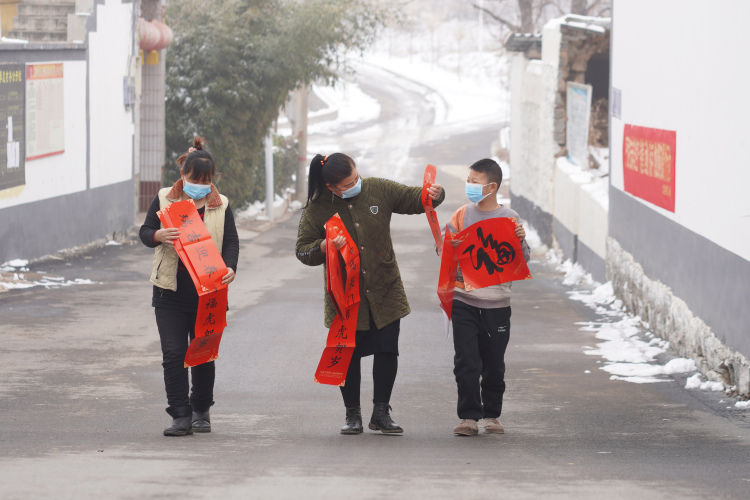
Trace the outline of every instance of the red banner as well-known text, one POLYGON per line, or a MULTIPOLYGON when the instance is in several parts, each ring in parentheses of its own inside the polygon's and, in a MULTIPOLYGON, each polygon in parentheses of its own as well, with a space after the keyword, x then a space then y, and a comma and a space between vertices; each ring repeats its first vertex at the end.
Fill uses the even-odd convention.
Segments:
POLYGON ((228 287, 220 282, 228 271, 217 246, 211 238, 192 200, 185 200, 172 204, 157 213, 164 228, 180 228, 180 238, 174 241, 175 250, 191 276, 199 296, 199 300, 194 331, 195 337, 188 347, 185 359, 185 367, 194 366, 215 360, 218 356, 219 345, 223 331, 226 326, 226 315, 228 299, 228 287))
POLYGON ((491 218, 474 224, 457 234, 455 238, 464 241, 455 249, 457 258, 462 274, 464 283, 467 289, 476 289, 511 281, 530 279, 531 275, 528 268, 522 251, 520 239, 515 235, 516 220, 512 218, 491 218))
POLYGON ((623 150, 623 163, 624 185, 625 191, 640 198, 672 212, 675 211, 676 140, 676 131, 656 129, 626 124, 624 129, 623 150))
POLYGON ((457 263, 453 246, 453 236, 448 226, 445 227, 445 236, 443 244, 441 264, 437 292, 442 308, 450 320, 452 316, 452 307, 457 270, 457 263))
POLYGON ((360 257, 356 246, 337 213, 325 224, 326 236, 326 288, 335 306, 337 313, 329 329, 325 347, 317 368, 314 379, 317 383, 341 386, 345 385, 346 376, 356 343, 356 335, 357 319, 360 300, 359 289, 360 257), (346 239, 345 245, 339 250, 332 241, 340 235, 346 239))
POLYGON ((421 196, 422 203, 434 238, 438 255, 440 255, 442 247, 442 239, 440 227, 436 212, 433 206, 433 200, 429 195, 428 190, 435 181, 436 175, 436 167, 428 164, 425 169, 422 193, 421 196))

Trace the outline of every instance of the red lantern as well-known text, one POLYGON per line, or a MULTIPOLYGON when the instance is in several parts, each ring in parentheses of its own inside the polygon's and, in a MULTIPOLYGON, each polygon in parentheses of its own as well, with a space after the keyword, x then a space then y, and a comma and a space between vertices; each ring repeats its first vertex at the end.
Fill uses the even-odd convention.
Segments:
POLYGON ((151 24, 156 27, 160 34, 160 39, 154 50, 161 50, 165 48, 170 45, 173 40, 173 33, 171 29, 165 24, 156 20, 152 20, 151 24))
POLYGON ((139 43, 140 47, 145 53, 156 49, 157 45, 161 42, 162 35, 160 29, 152 23, 140 17, 138 26, 139 36, 139 43))

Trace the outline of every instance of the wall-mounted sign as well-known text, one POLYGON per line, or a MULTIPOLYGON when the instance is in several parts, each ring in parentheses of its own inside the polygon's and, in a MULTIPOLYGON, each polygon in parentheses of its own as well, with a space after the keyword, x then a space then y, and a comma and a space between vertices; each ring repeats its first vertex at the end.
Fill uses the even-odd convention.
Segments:
POLYGON ((676 131, 656 129, 626 124, 624 129, 623 152, 623 163, 624 185, 625 191, 640 198, 672 212, 675 211, 676 139, 676 131))
POLYGON ((5 140, 0 139, 0 190, 21 186, 25 184, 24 110, 25 100, 25 64, 2 64, 0 68, 0 134, 5 140))
POLYGON ((588 138, 591 109, 592 87, 591 85, 567 82, 567 104, 566 141, 569 160, 579 166, 585 168, 589 168, 588 138))
POLYGON ((64 133, 64 90, 63 63, 52 64, 30 64, 26 66, 26 160, 29 161, 64 152, 65 148, 64 133))

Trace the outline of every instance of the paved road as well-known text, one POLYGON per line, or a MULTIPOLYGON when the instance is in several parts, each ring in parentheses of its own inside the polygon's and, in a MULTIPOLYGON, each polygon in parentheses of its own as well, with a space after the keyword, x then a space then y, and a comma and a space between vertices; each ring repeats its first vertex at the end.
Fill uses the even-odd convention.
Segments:
MULTIPOLYGON (((429 246, 430 236, 424 216, 394 217, 392 234, 413 312, 402 323, 400 367, 393 398, 394 418, 407 430, 403 436, 377 435, 339 436, 344 411, 337 389, 311 382, 327 331, 322 327, 322 269, 304 267, 292 256, 299 213, 264 232, 248 223, 241 228, 242 250, 237 281, 231 289, 229 322, 218 363, 213 434, 164 439, 160 431, 167 424, 156 329, 149 300, 150 251, 136 243, 102 248, 72 259, 36 266, 53 275, 93 279, 101 284, 49 290, 36 289, 0 294, 0 416, 0 498, 361 498, 536 498, 543 496, 578 498, 746 498, 750 487, 750 429, 743 418, 720 412, 712 395, 684 391, 679 382, 643 385, 612 381, 580 347, 594 340, 575 323, 596 319, 592 311, 568 299, 558 274, 537 260, 530 265, 535 279, 515 285, 504 420, 506 435, 457 438, 450 433, 456 421, 451 342, 445 338, 435 293, 437 259, 429 246)), ((363 77, 363 88, 382 102, 381 121, 312 140, 320 144, 337 142, 357 156, 366 172, 418 180, 426 157, 443 166, 438 175, 450 196, 438 213, 443 222, 463 200, 462 169, 456 166, 484 156, 497 124, 473 131, 431 127, 431 104, 413 86, 371 68, 363 77)), ((370 376, 363 377, 363 402, 372 392, 370 376)), ((367 373, 372 360, 364 360, 362 372, 367 373)))

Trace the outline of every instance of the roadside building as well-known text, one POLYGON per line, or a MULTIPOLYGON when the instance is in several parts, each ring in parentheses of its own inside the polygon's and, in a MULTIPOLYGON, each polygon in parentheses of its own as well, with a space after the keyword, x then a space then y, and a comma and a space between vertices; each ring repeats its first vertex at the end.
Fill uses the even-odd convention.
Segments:
POLYGON ((160 19, 162 1, 95 0, 21 0, 4 2, 0 11, 3 38, 0 44, 0 123, 7 139, 0 142, 0 262, 18 258, 31 259, 127 231, 135 221, 142 170, 153 178, 152 165, 158 163, 157 182, 164 162, 163 59, 158 53, 171 41, 171 33, 152 22, 160 19), (153 34, 156 29, 158 44, 145 51, 141 50, 139 33, 153 34), (149 168, 142 169, 142 159, 149 168))
POLYGON ((750 70, 741 64, 749 39, 741 23, 750 12, 750 4, 737 0, 722 6, 733 15, 706 17, 706 2, 698 0, 680 1, 614 0, 612 20, 569 16, 549 22, 540 35, 513 35, 505 44, 512 54, 512 105, 510 161, 512 172, 511 197, 513 207, 537 229, 544 243, 559 248, 564 257, 580 264, 599 281, 611 280, 617 296, 680 354, 694 358, 706 376, 737 388, 740 394, 750 394, 750 310, 745 304, 750 281, 750 198, 744 193, 750 172, 740 167, 746 159, 743 136, 750 105, 744 90, 750 82, 750 70))

